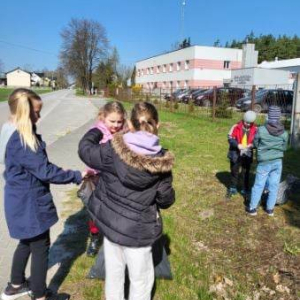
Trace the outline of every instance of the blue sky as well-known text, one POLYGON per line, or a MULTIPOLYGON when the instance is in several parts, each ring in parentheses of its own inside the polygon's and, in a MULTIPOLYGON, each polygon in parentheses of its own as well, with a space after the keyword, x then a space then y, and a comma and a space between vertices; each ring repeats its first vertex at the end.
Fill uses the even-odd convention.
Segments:
MULTIPOLYGON (((86 18, 98 21, 105 27, 111 45, 117 47, 120 55, 121 63, 132 66, 136 61, 170 50, 173 44, 181 38, 181 8, 183 0, 54 0, 50 1, 36 0, 7 0, 1 1, 0 12, 0 59, 4 64, 6 72, 18 66, 22 67, 26 65, 35 70, 45 68, 52 69, 57 67, 59 62, 58 55, 61 44, 60 31, 67 25, 71 18, 86 18), (10 43, 41 50, 51 53, 38 52, 23 48, 10 45, 5 43, 10 43)), ((186 0, 184 32, 186 37, 190 37, 192 44, 211 45, 218 39, 224 44, 233 39, 241 39, 252 30, 256 35, 271 33, 275 35, 283 34, 292 35, 296 34, 300 35, 300 20, 299 16, 300 6, 300 0, 253 0, 249 1, 237 0, 186 0)))

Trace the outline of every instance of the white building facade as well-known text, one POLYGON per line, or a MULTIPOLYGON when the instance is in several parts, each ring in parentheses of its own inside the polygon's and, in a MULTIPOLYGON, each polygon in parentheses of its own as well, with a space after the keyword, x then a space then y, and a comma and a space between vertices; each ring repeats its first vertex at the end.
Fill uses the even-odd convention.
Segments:
POLYGON ((30 87, 31 85, 31 74, 28 72, 21 70, 23 69, 18 68, 6 73, 7 82, 7 86, 16 87, 30 87))
POLYGON ((158 88, 167 89, 207 87, 216 86, 222 86, 227 81, 231 81, 231 70, 238 69, 245 67, 252 67, 257 65, 257 60, 258 54, 255 50, 253 44, 247 44, 241 49, 222 48, 218 47, 197 46, 193 46, 153 57, 140 61, 136 63, 136 84, 142 85, 145 89, 153 89, 158 88))

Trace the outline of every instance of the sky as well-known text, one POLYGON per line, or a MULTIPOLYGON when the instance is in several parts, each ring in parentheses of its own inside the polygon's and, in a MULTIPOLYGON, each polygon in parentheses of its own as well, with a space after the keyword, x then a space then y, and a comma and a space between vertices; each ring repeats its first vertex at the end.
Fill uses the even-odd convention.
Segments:
POLYGON ((276 36, 285 34, 291 36, 296 34, 300 37, 300 20, 299 16, 300 6, 300 0, 253 0, 249 1, 239 0, 81 0, 53 0, 49 1, 39 0, 2 0, 0 7, 0 60, 4 65, 4 71, 8 71, 18 67, 25 67, 34 71, 46 69, 51 70, 57 68, 59 64, 59 52, 62 43, 60 33, 67 25, 71 18, 83 18, 90 19, 100 22, 105 29, 111 46, 116 47, 119 53, 121 63, 128 66, 133 66, 135 62, 171 50, 175 43, 179 41, 184 37, 190 37, 192 45, 212 45, 218 38, 222 45, 234 39, 242 39, 252 31, 257 35, 270 33, 276 36), (184 23, 182 23, 182 9, 184 1, 184 23))

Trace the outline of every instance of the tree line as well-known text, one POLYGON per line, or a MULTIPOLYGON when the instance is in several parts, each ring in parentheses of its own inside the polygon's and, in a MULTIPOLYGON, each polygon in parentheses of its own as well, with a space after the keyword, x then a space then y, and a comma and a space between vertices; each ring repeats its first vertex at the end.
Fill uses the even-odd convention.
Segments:
MULTIPOLYGON (((255 44, 255 50, 259 51, 258 58, 258 63, 265 61, 273 61, 276 57, 281 60, 281 59, 285 59, 300 58, 300 38, 296 35, 291 37, 286 35, 280 35, 277 37, 271 34, 268 34, 256 36, 252 31, 250 34, 246 35, 244 39, 240 40, 233 39, 231 42, 226 42, 225 47, 230 48, 242 48, 242 45, 246 43, 246 42, 255 44)), ((217 40, 214 45, 219 46, 221 41, 217 40)))

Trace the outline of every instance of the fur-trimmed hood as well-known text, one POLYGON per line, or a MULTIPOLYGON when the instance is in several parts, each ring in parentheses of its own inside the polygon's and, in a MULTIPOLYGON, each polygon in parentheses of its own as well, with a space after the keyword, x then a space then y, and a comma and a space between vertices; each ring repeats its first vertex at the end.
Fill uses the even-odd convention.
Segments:
POLYGON ((122 132, 114 135, 111 143, 113 148, 116 153, 124 163, 132 167, 141 171, 147 171, 154 174, 157 173, 166 173, 171 171, 174 163, 174 155, 170 152, 166 150, 161 150, 161 155, 154 156, 147 156, 138 154, 133 151, 128 147, 124 141, 122 132))

